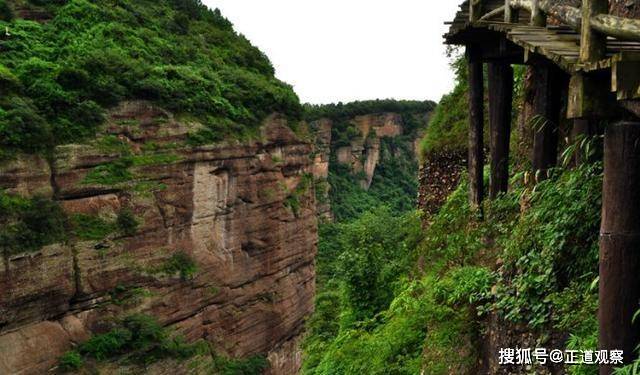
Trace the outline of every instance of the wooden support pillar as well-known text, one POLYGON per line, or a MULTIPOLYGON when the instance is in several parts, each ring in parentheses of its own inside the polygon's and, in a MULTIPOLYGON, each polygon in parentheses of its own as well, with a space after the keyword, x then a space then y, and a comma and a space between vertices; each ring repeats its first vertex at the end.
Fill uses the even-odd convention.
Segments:
POLYGON ((474 47, 468 46, 467 51, 468 66, 470 122, 469 127, 468 163, 469 185, 469 200, 472 208, 479 208, 482 202, 484 193, 484 180, 483 176, 484 160, 484 142, 483 138, 484 118, 484 93, 483 64, 480 59, 479 52, 474 47))
POLYGON ((532 125, 534 132, 533 151, 532 164, 535 175, 539 178, 546 178, 546 171, 556 165, 558 154, 558 131, 562 98, 562 84, 563 80, 562 73, 557 68, 546 63, 538 63, 531 66, 531 70, 534 95, 533 102, 532 125))
POLYGON ((501 192, 506 192, 508 188, 508 181, 509 149, 511 126, 513 87, 514 78, 513 74, 513 70, 510 64, 502 62, 491 62, 488 70, 489 88, 490 132, 491 166, 489 195, 492 200, 501 192))
POLYGON ((582 7, 581 41, 580 60, 582 62, 595 62, 604 58, 606 51, 606 35, 599 33, 592 28, 591 23, 592 17, 593 17, 599 14, 607 14, 608 12, 609 0, 582 0, 582 7))
MULTIPOLYGON (((634 350, 640 342, 640 323, 632 324, 632 317, 640 307, 640 231, 640 122, 622 122, 607 126, 605 133, 603 201, 600 237, 599 296, 599 345, 601 350, 624 350, 625 363, 630 363, 636 356, 634 350)), ((610 375, 613 371, 612 366, 602 365, 600 369, 600 375, 610 375)))
POLYGON ((517 23, 519 18, 519 10, 512 7, 511 8, 510 0, 505 0, 505 5, 504 22, 507 23, 517 23))
POLYGON ((470 21, 473 22, 479 20, 482 15, 483 11, 483 7, 482 0, 470 0, 469 5, 470 6, 469 13, 470 21))
POLYGON ((546 19, 546 15, 540 7, 539 2, 539 0, 532 0, 531 3, 532 8, 531 17, 531 23, 534 27, 535 26, 545 27, 547 23, 546 19))

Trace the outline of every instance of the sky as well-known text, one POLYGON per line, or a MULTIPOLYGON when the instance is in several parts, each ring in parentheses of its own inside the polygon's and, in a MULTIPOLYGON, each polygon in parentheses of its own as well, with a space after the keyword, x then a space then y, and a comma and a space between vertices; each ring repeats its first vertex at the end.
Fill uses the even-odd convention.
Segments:
POLYGON ((293 86, 302 101, 317 104, 384 98, 426 100, 437 100, 453 88, 453 75, 450 71, 441 35, 446 31, 445 21, 453 19, 459 4, 457 0, 202 0, 207 6, 220 9, 225 17, 233 23, 236 30, 245 36, 268 56, 275 68, 277 77, 293 86))

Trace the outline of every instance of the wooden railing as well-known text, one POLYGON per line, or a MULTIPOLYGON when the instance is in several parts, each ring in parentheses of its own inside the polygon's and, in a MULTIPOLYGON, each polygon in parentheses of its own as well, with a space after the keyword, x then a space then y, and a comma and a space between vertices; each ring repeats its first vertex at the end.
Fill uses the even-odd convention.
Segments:
MULTIPOLYGON (((553 0, 505 0, 505 5, 485 13, 482 13, 482 0, 469 0, 472 8, 470 13, 471 17, 471 21, 483 21, 488 20, 501 14, 505 14, 505 22, 512 22, 512 10, 523 9, 529 11, 532 15, 532 24, 540 26, 544 26, 544 20, 546 20, 546 16, 550 16, 579 32, 582 32, 583 14, 587 7, 596 1, 590 0, 583 0, 583 9, 576 8, 571 6, 555 4, 553 0)), ((599 13, 589 17, 590 28, 604 35, 620 39, 634 41, 640 41, 640 20, 620 17, 609 14, 599 13)))

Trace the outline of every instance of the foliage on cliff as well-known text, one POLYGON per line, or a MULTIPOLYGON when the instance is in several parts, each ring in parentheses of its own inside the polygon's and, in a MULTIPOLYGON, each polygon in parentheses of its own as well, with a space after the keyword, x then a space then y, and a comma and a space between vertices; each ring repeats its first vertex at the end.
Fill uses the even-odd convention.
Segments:
MULTIPOLYGON (((428 129, 420 144, 420 154, 423 159, 430 154, 445 151, 466 151, 468 139, 469 115, 468 92, 469 88, 467 59, 456 50, 449 51, 451 61, 450 65, 455 77, 454 89, 449 93, 444 95, 436 107, 429 123, 428 129)), ((525 71, 523 66, 514 66, 513 118, 516 119, 522 98, 524 75, 525 71)), ((487 91, 485 87, 485 141, 488 140, 488 103, 486 96, 487 91)), ((485 70, 484 86, 488 85, 488 78, 485 70)), ((511 130, 515 131, 515 127, 511 130)))
POLYGON ((424 130, 424 126, 421 121, 420 117, 432 111, 435 107, 435 103, 428 101, 421 101, 399 100, 386 99, 386 100, 357 101, 344 104, 340 102, 336 104, 318 105, 304 104, 304 118, 309 122, 323 118, 329 119, 333 121, 332 133, 332 147, 338 147, 348 145, 352 140, 360 135, 358 130, 351 120, 358 116, 371 114, 392 113, 396 113, 402 116, 404 135, 414 137, 420 130, 424 130))
MULTIPOLYGON (((542 337, 551 337, 552 331, 570 339, 546 344, 575 349, 595 348, 596 328, 596 292, 593 287, 597 274, 597 237, 599 222, 601 167, 595 164, 568 171, 558 170, 551 179, 542 182, 532 189, 518 183, 519 175, 513 178, 514 187, 509 193, 492 202, 485 202, 485 220, 478 220, 468 206, 464 181, 441 209, 424 233, 412 233, 414 214, 398 220, 377 212, 340 228, 338 235, 323 237, 318 260, 323 293, 319 295, 316 314, 309 323, 310 333, 305 346, 305 374, 414 374, 423 371, 429 374, 474 373, 478 358, 477 341, 488 313, 495 314, 504 321, 524 324, 542 337), (393 270, 394 278, 386 279, 386 268, 377 267, 378 262, 388 265, 402 265, 393 270), (369 280, 385 280, 385 284, 356 282, 353 273, 369 280), (564 209, 559 216, 557 208, 560 203, 564 209), (527 207, 524 212, 519 211, 524 201, 527 207)), ((598 367, 571 366, 568 370, 570 374, 594 374, 598 367)))
POLYGON ((453 91, 443 96, 438 104, 430 121, 428 129, 420 145, 420 152, 423 157, 430 153, 445 150, 454 151, 465 149, 467 142, 468 116, 468 102, 467 97, 468 87, 467 66, 465 57, 459 57, 452 60, 451 67, 455 75, 455 85, 453 91))
POLYGON ((301 117, 301 106, 291 87, 277 80, 269 60, 243 37, 234 31, 230 22, 216 10, 209 10, 198 0, 111 0, 107 1, 85 0, 30 1, 4 0, 0 6, 0 29, 9 31, 0 37, 0 153, 5 157, 16 151, 29 152, 46 152, 54 145, 85 140, 94 136, 103 121, 105 111, 120 101, 130 99, 148 99, 182 115, 197 119, 205 127, 191 137, 194 143, 216 142, 224 138, 252 135, 263 118, 271 112, 281 112, 297 119, 301 117), (20 18, 22 14, 37 14, 48 19, 42 22, 20 18))
POLYGON ((335 158, 330 161, 328 181, 331 187, 329 196, 333 215, 337 221, 346 221, 354 219, 373 208, 383 206, 389 207, 392 211, 400 213, 412 210, 415 206, 417 193, 417 165, 413 152, 410 148, 407 137, 381 138, 380 161, 376 168, 370 188, 366 191, 360 184, 362 176, 354 175, 348 166, 340 164, 335 158))
POLYGON ((73 350, 65 353, 59 360, 58 370, 65 373, 76 372, 84 367, 88 367, 87 373, 100 373, 99 367, 101 363, 112 361, 122 366, 137 366, 140 371, 150 365, 166 359, 173 359, 179 361, 189 360, 188 366, 194 371, 194 367, 200 368, 206 373, 226 375, 248 375, 261 374, 268 366, 267 360, 262 356, 256 356, 243 360, 236 360, 217 355, 207 343, 201 340, 194 343, 187 343, 183 337, 172 332, 165 328, 153 317, 141 314, 135 314, 126 317, 116 323, 112 329, 107 332, 93 336, 88 340, 80 344, 73 350))

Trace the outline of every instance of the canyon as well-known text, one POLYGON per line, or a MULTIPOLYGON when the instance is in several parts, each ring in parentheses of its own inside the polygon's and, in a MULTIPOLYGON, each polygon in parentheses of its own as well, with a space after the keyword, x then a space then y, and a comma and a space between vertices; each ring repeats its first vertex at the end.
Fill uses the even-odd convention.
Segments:
MULTIPOLYGON (((0 166, 0 187, 9 194, 50 199, 58 203, 69 218, 115 220, 123 210, 130 210, 139 224, 133 233, 112 232, 101 238, 88 239, 80 234, 31 252, 5 253, 0 271, 0 373, 39 374, 56 367, 59 356, 93 336, 111 330, 117 320, 135 313, 153 316, 164 326, 189 341, 206 340, 220 354, 238 359, 262 353, 270 362, 269 374, 297 374, 303 361, 299 345, 306 318, 313 312, 315 289, 315 259, 318 237, 317 221, 331 219, 328 177, 332 161, 347 165, 367 189, 380 161, 380 140, 403 135, 403 117, 396 113, 365 114, 348 120, 359 132, 348 146, 331 143, 333 120, 323 118, 310 123, 303 135, 292 131, 285 117, 273 114, 264 121, 258 141, 230 141, 214 146, 185 147, 184 143, 189 132, 202 126, 196 122, 185 120, 148 101, 124 101, 108 112, 105 133, 88 143, 57 146, 52 157, 21 156, 0 166), (183 257, 193 262, 194 270, 187 273, 165 266, 183 257), (115 174, 114 167, 125 169, 115 174)), ((146 371, 159 374, 173 372, 165 366, 151 366, 146 371)))

